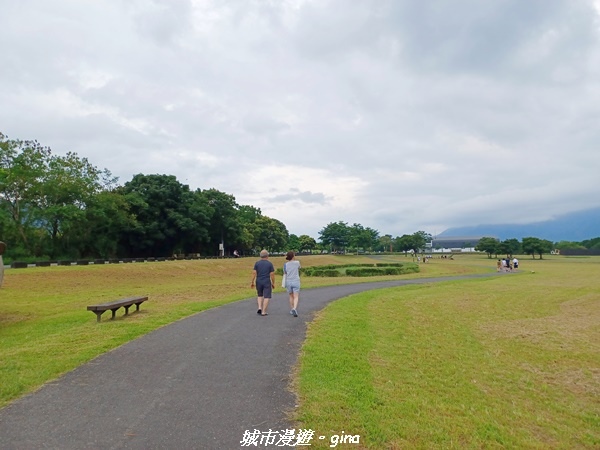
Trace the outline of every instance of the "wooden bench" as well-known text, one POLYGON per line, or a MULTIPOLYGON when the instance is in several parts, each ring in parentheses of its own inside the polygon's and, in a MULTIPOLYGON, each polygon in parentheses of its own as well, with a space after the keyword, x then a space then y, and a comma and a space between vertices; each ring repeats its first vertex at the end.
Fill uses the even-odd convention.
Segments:
POLYGON ((125 315, 127 315, 130 307, 135 304, 136 306, 136 311, 139 311, 140 304, 149 299, 146 297, 131 297, 107 303, 95 305, 91 305, 87 307, 87 310, 94 312, 97 316, 97 322, 101 322, 101 317, 104 312, 108 310, 112 310, 112 315, 111 320, 115 319, 116 312, 119 308, 124 307, 125 309, 125 315))

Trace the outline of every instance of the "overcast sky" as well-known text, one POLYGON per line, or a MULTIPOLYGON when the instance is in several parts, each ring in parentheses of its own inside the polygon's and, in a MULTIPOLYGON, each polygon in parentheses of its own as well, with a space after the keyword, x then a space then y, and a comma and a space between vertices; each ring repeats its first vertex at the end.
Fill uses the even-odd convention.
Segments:
POLYGON ((107 168, 124 184, 137 173, 173 175, 193 189, 217 188, 285 223, 290 233, 314 236, 329 222, 358 223, 395 236, 422 230, 435 235, 449 227, 496 223, 528 223, 600 205, 600 2, 592 0, 237 0, 0 0, 0 131, 12 139, 35 139, 58 155, 73 151, 99 168, 107 168))

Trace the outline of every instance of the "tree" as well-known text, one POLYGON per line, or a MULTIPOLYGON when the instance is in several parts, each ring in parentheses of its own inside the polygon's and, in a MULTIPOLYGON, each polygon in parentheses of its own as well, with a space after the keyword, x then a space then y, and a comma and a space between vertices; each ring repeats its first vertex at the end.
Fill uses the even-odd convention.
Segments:
POLYGON ((247 205, 241 205, 237 207, 239 220, 243 224, 248 224, 253 222, 259 217, 263 215, 260 209, 253 206, 247 205))
POLYGON ((405 253, 406 257, 409 250, 410 251, 413 247, 412 239, 413 239, 411 235, 410 235, 405 234, 400 237, 396 237, 394 241, 394 246, 397 250, 405 253))
POLYGON ((476 251, 486 252, 490 260, 494 254, 496 258, 500 250, 500 244, 499 240, 493 237, 482 237, 475 248, 476 251))
POLYGON ((77 238, 81 235, 81 231, 87 227, 87 209, 94 201, 95 196, 104 190, 111 187, 115 181, 107 170, 102 171, 95 167, 85 158, 80 158, 77 154, 68 152, 65 156, 52 156, 48 159, 46 170, 42 178, 42 184, 39 190, 38 208, 35 215, 37 224, 46 231, 46 235, 49 239, 48 254, 52 257, 64 256, 77 257, 81 256, 80 248, 81 244, 77 238))
POLYGON ((238 208, 238 218, 241 225, 241 233, 237 243, 239 247, 244 253, 251 252, 255 252, 254 237, 252 233, 253 229, 253 225, 258 218, 262 216, 262 213, 260 209, 249 205, 240 205, 238 208))
POLYGON ((421 249, 422 251, 425 247, 425 244, 431 242, 433 236, 423 231, 416 231, 411 237, 410 244, 411 242, 411 248, 416 255, 421 249))
POLYGON ((6 233, 4 239, 12 241, 10 248, 14 251, 14 247, 22 247, 26 253, 33 253, 33 247, 30 243, 35 227, 36 213, 38 213, 40 195, 47 164, 51 154, 50 148, 41 146, 37 141, 10 140, 0 132, 0 207, 6 212, 11 221, 6 224, 6 233))
POLYGON ((122 235, 135 227, 137 222, 134 216, 130 211, 130 206, 125 197, 116 190, 108 190, 99 193, 88 203, 85 213, 85 226, 77 228, 77 235, 76 239, 79 244, 79 250, 81 257, 107 258, 114 258, 125 253, 120 251, 119 244, 122 235))
POLYGON ((299 243, 299 251, 301 252, 308 251, 312 252, 317 246, 317 243, 315 239, 307 235, 302 235, 298 237, 299 243))
POLYGON ((35 141, 18 141, 10 140, 0 133, 0 205, 12 222, 4 224, 13 243, 10 249, 21 249, 24 256, 42 256, 46 254, 55 257, 61 255, 79 256, 81 243, 78 238, 86 227, 86 209, 96 195, 111 186, 115 181, 107 170, 101 171, 94 166, 85 158, 80 158, 76 153, 68 153, 64 156, 53 156, 50 149, 42 146, 35 141))
POLYGON ((294 234, 290 234, 287 247, 288 249, 295 252, 299 252, 301 247, 300 241, 298 236, 294 234))
POLYGON ((498 251, 503 253, 512 258, 514 254, 519 252, 521 248, 520 242, 516 239, 512 238, 513 239, 508 239, 500 242, 498 247, 498 251))
MULTIPOLYGON (((243 226, 238 204, 237 204, 234 196, 217 190, 214 188, 202 191, 198 190, 197 193, 210 208, 210 219, 209 232, 210 242, 209 244, 213 254, 219 254, 220 243, 223 247, 224 254, 229 254, 235 248, 244 244, 243 233, 243 226)), ((249 208, 245 208, 243 213, 251 216, 261 212, 259 211, 253 211, 249 208)))
POLYGON ((354 223, 348 230, 348 244, 358 252, 358 249, 361 248, 365 250, 372 250, 373 246, 377 244, 378 235, 378 231, 372 229, 368 227, 364 227, 360 224, 354 223))
POLYGON ((535 237, 527 237, 522 239, 522 246, 523 250, 526 254, 530 254, 534 259, 536 253, 539 254, 540 259, 544 259, 543 258, 542 254, 551 252, 553 248, 553 243, 547 240, 543 240, 535 237))
POLYGON ((575 249, 586 249, 586 247, 580 243, 576 242, 566 241, 562 241, 558 242, 555 244, 555 248, 560 250, 575 249))
POLYGON ((582 241, 581 243, 585 248, 590 249, 600 249, 600 237, 598 237, 591 239, 582 241))
POLYGON ((392 235, 387 234, 385 235, 380 237, 379 240, 377 249, 385 252, 387 251, 392 252, 393 250, 393 240, 392 235))
POLYGON ((255 250, 266 249, 270 251, 284 251, 289 239, 289 234, 284 224, 278 220, 270 218, 266 216, 260 216, 250 227, 251 233, 254 239, 253 246, 255 250))
POLYGON ((178 182, 175 176, 165 175, 149 175, 137 174, 131 181, 126 183, 121 190, 129 205, 129 209, 136 219, 135 226, 122 236, 120 244, 129 256, 169 256, 174 253, 199 252, 202 245, 208 242, 208 228, 212 211, 203 198, 190 191, 189 187, 178 182))
POLYGON ((340 221, 330 223, 322 229, 319 233, 321 243, 332 251, 344 250, 349 242, 350 230, 347 223, 340 221))

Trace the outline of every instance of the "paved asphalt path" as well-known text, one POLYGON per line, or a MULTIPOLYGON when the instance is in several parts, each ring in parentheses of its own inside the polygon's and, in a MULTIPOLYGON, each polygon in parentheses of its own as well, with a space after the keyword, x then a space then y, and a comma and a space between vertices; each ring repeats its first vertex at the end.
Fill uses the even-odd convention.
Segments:
POLYGON ((0 449, 238 449, 245 430, 284 430, 294 428, 285 415, 295 408, 295 395, 289 389, 290 375, 305 336, 307 322, 329 302, 359 292, 379 288, 478 277, 462 276, 358 284, 301 290, 298 319, 290 315, 287 293, 276 293, 269 307, 269 316, 261 317, 256 314, 256 299, 248 299, 209 310, 171 324, 124 345, 99 357, 0 410, 0 449))

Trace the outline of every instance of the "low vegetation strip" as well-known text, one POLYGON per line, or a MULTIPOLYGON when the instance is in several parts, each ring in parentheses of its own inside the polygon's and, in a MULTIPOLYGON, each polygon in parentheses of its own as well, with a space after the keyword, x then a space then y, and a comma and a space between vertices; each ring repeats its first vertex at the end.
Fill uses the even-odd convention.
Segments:
MULTIPOLYGON (((354 264, 326 265, 301 268, 301 274, 308 277, 368 277, 379 276, 400 275, 414 273, 418 273, 420 269, 419 265, 411 262, 409 263, 386 263, 364 264, 354 264)), ((281 268, 276 272, 280 275, 284 272, 281 268)))
MULTIPOLYGON (((600 280, 594 275, 600 268, 600 257, 583 262, 561 260, 526 262, 528 271, 520 276, 503 276, 482 280, 457 281, 427 286, 410 286, 363 293, 331 303, 310 326, 299 362, 296 381, 300 402, 295 418, 298 427, 314 429, 317 435, 335 431, 361 436, 361 448, 386 448, 598 448, 600 444, 600 307, 600 280)), ((328 443, 315 442, 315 447, 328 447, 328 443)))

